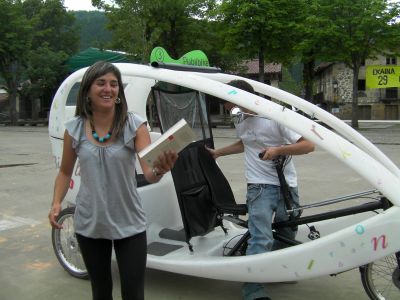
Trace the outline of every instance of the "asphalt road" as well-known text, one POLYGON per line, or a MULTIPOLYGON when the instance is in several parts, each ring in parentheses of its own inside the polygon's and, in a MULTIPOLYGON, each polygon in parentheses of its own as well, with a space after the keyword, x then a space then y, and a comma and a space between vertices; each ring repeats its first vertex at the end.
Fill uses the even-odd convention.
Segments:
MULTIPOLYGON (((53 252, 50 236, 51 230, 47 220, 56 170, 46 127, 0 127, 0 294, 1 300, 59 299, 90 299, 90 285, 88 281, 73 278, 62 269, 53 252)), ((333 197, 370 189, 369 184, 324 151, 318 149, 313 154, 296 158, 295 162, 298 170, 301 201, 305 204, 333 197)), ((179 275, 155 270, 148 270, 146 276, 146 299, 154 300, 241 299, 241 283, 215 280, 179 275)), ((355 300, 368 299, 362 287, 358 269, 334 276, 328 276, 302 281, 295 284, 265 284, 273 299, 302 300, 322 299, 326 300, 349 299, 355 300)), ((400 125, 385 125, 376 126, 365 126, 360 132, 369 138, 400 167, 400 125)), ((244 201, 245 185, 243 178, 243 162, 241 154, 230 158, 220 158, 219 162, 228 179, 239 203, 244 201)), ((218 128, 215 133, 217 147, 233 142, 234 130, 218 128)), ((112 268, 115 276, 114 293, 116 299, 120 299, 118 274, 115 263, 112 268)))

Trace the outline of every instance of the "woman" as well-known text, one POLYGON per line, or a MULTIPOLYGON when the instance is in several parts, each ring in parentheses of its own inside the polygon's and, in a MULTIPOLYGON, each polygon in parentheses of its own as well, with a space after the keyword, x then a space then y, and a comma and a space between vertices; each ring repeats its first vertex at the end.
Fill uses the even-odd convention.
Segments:
MULTIPOLYGON (((75 229, 78 242, 91 282, 93 299, 112 299, 111 253, 113 245, 116 256, 121 280, 121 293, 123 299, 144 299, 144 277, 147 249, 145 216, 136 187, 135 168, 136 158, 135 154, 150 144, 150 136, 144 119, 136 114, 128 112, 120 71, 113 64, 101 61, 89 67, 83 77, 78 96, 75 117, 66 123, 62 160, 60 169, 55 181, 54 194, 49 219, 53 228, 60 228, 56 221, 61 209, 61 203, 67 193, 75 162, 78 156, 80 163, 81 184, 76 198, 75 229)), ((165 173, 171 170, 177 158, 176 152, 164 152, 154 164, 153 168, 140 161, 145 178, 150 182, 158 182, 165 173)))

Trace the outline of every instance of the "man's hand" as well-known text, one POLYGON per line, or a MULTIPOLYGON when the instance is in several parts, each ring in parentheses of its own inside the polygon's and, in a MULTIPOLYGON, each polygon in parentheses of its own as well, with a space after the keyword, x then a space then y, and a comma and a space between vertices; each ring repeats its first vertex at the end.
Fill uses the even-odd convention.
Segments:
POLYGON ((277 158, 282 154, 280 153, 281 147, 267 147, 269 148, 265 148, 259 155, 259 158, 262 160, 273 160, 277 158))
POLYGON ((210 148, 206 146, 205 145, 206 150, 210 153, 213 158, 216 159, 218 158, 218 156, 215 149, 210 148))

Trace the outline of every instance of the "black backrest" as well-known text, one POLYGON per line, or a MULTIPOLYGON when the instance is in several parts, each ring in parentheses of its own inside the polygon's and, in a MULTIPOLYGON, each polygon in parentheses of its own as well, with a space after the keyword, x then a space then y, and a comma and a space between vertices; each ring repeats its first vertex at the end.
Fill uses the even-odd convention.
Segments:
POLYGON ((228 181, 219 167, 215 160, 211 155, 208 150, 203 147, 198 149, 198 157, 202 172, 211 191, 213 205, 215 206, 220 213, 225 213, 243 215, 247 213, 247 208, 245 204, 241 205, 237 205, 235 198, 228 181))
POLYGON ((181 151, 173 169, 171 170, 180 208, 187 242, 193 237, 203 235, 213 230, 217 226, 221 224, 217 219, 217 210, 214 205, 211 198, 211 190, 201 168, 199 160, 199 153, 204 147, 204 142, 194 142, 181 151))

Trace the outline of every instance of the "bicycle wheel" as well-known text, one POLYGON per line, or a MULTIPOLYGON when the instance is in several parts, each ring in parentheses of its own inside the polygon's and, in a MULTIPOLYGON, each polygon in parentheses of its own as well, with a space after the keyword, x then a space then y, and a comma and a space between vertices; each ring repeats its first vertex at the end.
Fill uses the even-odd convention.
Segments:
POLYGON ((360 267, 361 277, 362 283, 364 288, 370 299, 375 300, 392 300, 400 298, 400 271, 395 254, 393 254, 376 261, 375 261, 367 265, 360 267))
POLYGON ((61 229, 52 229, 52 242, 54 251, 57 258, 60 263, 65 270, 71 275, 78 278, 83 279, 88 279, 88 274, 85 266, 83 260, 75 234, 74 227, 74 218, 75 207, 69 207, 62 210, 59 215, 57 219, 58 224, 62 225, 64 227, 61 229))

